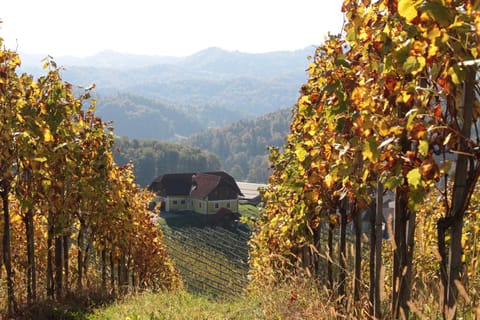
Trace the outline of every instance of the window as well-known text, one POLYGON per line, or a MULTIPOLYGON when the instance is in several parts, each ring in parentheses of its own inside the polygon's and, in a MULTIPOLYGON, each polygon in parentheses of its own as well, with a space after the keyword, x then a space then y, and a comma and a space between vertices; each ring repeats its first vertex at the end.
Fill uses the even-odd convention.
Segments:
POLYGON ((199 203, 199 208, 201 208, 202 207, 202 203, 200 201, 199 203))
POLYGON ((227 204, 227 208, 230 208, 230 201, 228 201, 227 204))
POLYGON ((172 204, 175 205, 179 204, 178 203, 178 201, 177 200, 173 200, 172 204))
POLYGON ((216 204, 215 202, 215 208, 218 209, 219 207, 218 201, 216 204))
POLYGON ((181 203, 183 205, 185 205, 186 201, 185 200, 181 200, 180 204, 181 203))

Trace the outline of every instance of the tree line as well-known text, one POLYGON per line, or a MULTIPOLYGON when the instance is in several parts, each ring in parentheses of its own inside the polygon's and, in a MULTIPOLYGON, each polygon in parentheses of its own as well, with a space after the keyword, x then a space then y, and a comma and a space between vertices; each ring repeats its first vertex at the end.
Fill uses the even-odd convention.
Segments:
POLYGON ((120 138, 116 138, 113 147, 113 153, 116 162, 120 164, 126 164, 130 162, 134 163, 134 171, 137 183, 143 186, 147 186, 159 175, 169 173, 194 172, 217 171, 221 169, 221 165, 219 159, 212 153, 197 148, 155 140, 139 140, 135 139, 131 140, 125 137, 120 138))
POLYGON ((271 172, 268 160, 268 146, 275 146, 279 147, 284 144, 290 123, 292 111, 289 109, 284 109, 277 112, 271 113, 253 120, 242 120, 229 125, 223 128, 214 128, 194 135, 186 139, 184 143, 190 145, 206 150, 215 154, 221 159, 222 167, 238 180, 263 183, 266 182, 271 172))
POLYGON ((287 140, 282 149, 271 148, 270 159, 274 171, 263 194, 266 205, 262 217, 258 220, 252 242, 253 250, 251 255, 252 277, 256 285, 283 280, 298 266, 327 289, 340 312, 379 318, 385 316, 396 319, 422 314, 414 303, 420 289, 431 291, 444 319, 455 319, 461 305, 471 303, 470 294, 476 297, 478 267, 472 258, 479 246, 473 242, 478 235, 478 207, 470 207, 471 200, 478 198, 476 187, 480 171, 478 113, 478 53, 480 34, 478 1, 424 1, 405 0, 363 1, 345 0, 342 7, 345 17, 343 35, 330 35, 312 58, 307 82, 302 86, 287 140), (423 245, 417 240, 426 234, 422 239, 435 245, 436 266, 427 283, 416 282, 428 260, 420 260, 415 247, 423 245), (363 252, 361 231, 361 212, 370 208, 371 213, 367 280, 362 281, 363 252), (391 246, 382 241, 383 194, 387 191, 395 193, 393 221, 387 221, 391 246), (352 252, 348 250, 347 225, 352 221, 355 227, 352 252), (385 266, 389 267, 389 283, 385 284, 385 266), (362 301, 365 290, 368 298, 362 301))
POLYGON ((0 222, 2 239, 0 269, 1 286, 5 288, 5 311, 8 317, 12 317, 20 304, 32 304, 41 299, 63 300, 69 293, 100 290, 104 292, 119 293, 125 292, 129 286, 159 288, 173 288, 179 285, 179 276, 162 243, 162 234, 153 222, 147 207, 154 195, 136 185, 132 164, 116 165, 113 159, 113 128, 95 115, 95 100, 90 98, 93 87, 85 89, 77 88, 62 80, 59 67, 48 56, 44 62, 45 74, 36 79, 31 75, 17 72, 22 60, 16 52, 2 49, 0 55, 0 193, 2 218, 0 222))

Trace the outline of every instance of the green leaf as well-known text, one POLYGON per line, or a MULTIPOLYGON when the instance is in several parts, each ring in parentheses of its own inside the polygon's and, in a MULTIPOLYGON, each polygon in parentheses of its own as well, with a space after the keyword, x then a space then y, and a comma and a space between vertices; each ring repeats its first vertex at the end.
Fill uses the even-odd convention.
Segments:
POLYGON ((443 27, 448 27, 453 21, 453 17, 451 13, 448 9, 448 8, 444 6, 439 2, 423 2, 419 7, 420 11, 428 13, 432 18, 434 20, 438 23, 443 27))
POLYGON ((421 189, 415 189, 409 192, 408 202, 408 205, 411 210, 415 210, 415 211, 420 209, 420 206, 424 204, 424 200, 426 193, 421 189))
POLYGON ((389 190, 395 190, 395 188, 402 184, 403 178, 400 176, 389 176, 391 177, 387 177, 383 182, 385 188, 389 190))
POLYGON ((420 140, 419 142, 418 151, 420 155, 424 157, 428 155, 429 147, 428 141, 424 140, 420 140))
POLYGON ((297 145, 296 150, 295 148, 295 153, 300 162, 303 162, 305 160, 307 153, 307 152, 301 145, 297 145))
POLYGON ((335 60, 335 64, 338 66, 342 66, 347 68, 351 68, 349 67, 351 66, 349 61, 345 59, 344 55, 340 56, 335 60))
POLYGON ((341 117, 337 119, 336 124, 336 132, 341 133, 343 132, 345 125, 345 118, 343 117, 341 117))
POLYGON ((406 73, 410 73, 415 76, 418 72, 422 71, 426 64, 426 60, 424 57, 410 56, 409 56, 403 65, 403 69, 406 73))
POLYGON ((364 159, 369 159, 370 161, 374 161, 374 159, 378 158, 379 152, 377 143, 375 137, 372 136, 366 140, 363 146, 362 154, 364 159))
POLYGON ((418 12, 416 8, 415 8, 418 3, 418 1, 410 0, 398 0, 398 13, 408 21, 406 22, 410 22, 417 17, 418 12))
POLYGON ((461 84, 462 81, 465 77, 465 71, 456 64, 455 64, 449 68, 448 73, 451 77, 453 83, 457 85, 461 84))
POLYGON ((421 185, 422 181, 421 182, 422 177, 420 168, 414 168, 408 172, 407 177, 408 184, 416 188, 417 187, 421 185))
POLYGON ((20 204, 22 208, 30 209, 34 209, 34 206, 32 202, 28 200, 24 199, 20 199, 20 204))
MULTIPOLYGON (((395 49, 393 55, 395 59, 395 60, 391 62, 394 62, 402 66, 410 55, 410 52, 412 48, 414 41, 415 40, 409 39, 400 47, 395 49)), ((388 54, 386 58, 390 58, 388 54)))

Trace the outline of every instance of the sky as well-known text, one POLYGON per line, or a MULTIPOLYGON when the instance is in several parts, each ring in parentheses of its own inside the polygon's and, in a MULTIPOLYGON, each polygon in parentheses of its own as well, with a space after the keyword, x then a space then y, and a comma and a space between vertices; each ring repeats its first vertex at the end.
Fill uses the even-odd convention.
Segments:
POLYGON ((6 48, 26 53, 50 55, 54 57, 69 55, 79 57, 89 56, 105 50, 136 54, 171 56, 187 56, 209 47, 219 47, 226 50, 254 53, 301 49, 313 45, 319 45, 329 32, 336 34, 340 32, 343 24, 343 16, 340 12, 342 0, 83 0, 9 0, 2 3, 0 11, 0 18, 3 22, 0 26, 0 34, 6 48))

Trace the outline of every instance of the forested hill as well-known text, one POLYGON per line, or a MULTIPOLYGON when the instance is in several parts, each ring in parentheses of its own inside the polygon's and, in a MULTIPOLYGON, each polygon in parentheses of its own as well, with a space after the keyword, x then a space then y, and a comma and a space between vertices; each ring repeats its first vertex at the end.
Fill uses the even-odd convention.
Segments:
POLYGON ((166 173, 208 171, 215 171, 220 170, 221 166, 219 159, 211 153, 196 148, 168 143, 155 140, 140 140, 124 138, 116 138, 114 146, 114 155, 116 163, 121 165, 133 161, 135 174, 138 184, 144 187, 148 186, 156 176, 166 173))
MULTIPOLYGON (((130 55, 107 51, 87 58, 54 57, 58 65, 64 65, 63 78, 71 83, 87 87, 95 82, 98 106, 98 115, 104 119, 115 120, 115 133, 119 136, 126 136, 137 139, 152 139, 173 140, 178 136, 183 136, 212 127, 220 127, 239 120, 250 119, 284 108, 288 108, 297 101, 299 88, 307 79, 308 56, 314 54, 314 47, 309 47, 302 50, 253 54, 210 48, 186 57, 165 57, 130 55)), ((30 73, 39 74, 42 56, 23 55, 22 68, 30 73)))
MULTIPOLYGON (((106 120, 112 120, 116 136, 128 138, 121 147, 123 154, 116 154, 117 161, 124 162, 130 160, 135 162, 138 182, 143 185, 148 184, 153 176, 163 172, 184 170, 195 171, 221 169, 228 171, 237 179, 255 182, 266 182, 269 172, 268 153, 266 149, 269 145, 282 146, 291 118, 289 109, 297 100, 301 86, 307 81, 308 56, 314 54, 314 47, 296 51, 255 54, 227 51, 217 48, 210 48, 186 57, 164 57, 129 55, 108 51, 86 58, 54 57, 58 65, 66 66, 62 76, 69 82, 86 87, 92 83, 96 84, 97 115, 106 120), (169 152, 161 152, 154 149, 161 143, 142 140, 157 140, 175 142, 182 141, 186 144, 216 154, 222 165, 212 159, 212 155, 204 155, 209 161, 197 163, 189 160, 189 165, 174 163, 179 159, 192 159, 191 150, 186 151, 176 150, 178 159, 169 152)), ((25 56, 22 67, 31 73, 37 74, 31 65, 39 66, 42 56, 25 56)))
POLYGON ((289 131, 289 127, 291 120, 291 109, 281 109, 283 110, 268 114, 253 120, 242 120, 222 128, 214 128, 194 135, 184 141, 183 143, 209 151, 217 155, 222 161, 222 168, 230 173, 238 180, 265 183, 270 173, 267 146, 274 146, 280 147, 284 145, 286 136, 289 131))
POLYGON ((214 125, 218 126, 233 122, 242 117, 241 113, 220 107, 202 106, 188 106, 172 103, 137 95, 126 93, 118 93, 110 95, 98 97, 97 112, 103 119, 108 119, 113 122, 116 135, 128 137, 131 139, 154 139, 166 141, 176 140, 181 137, 186 137, 214 125))

